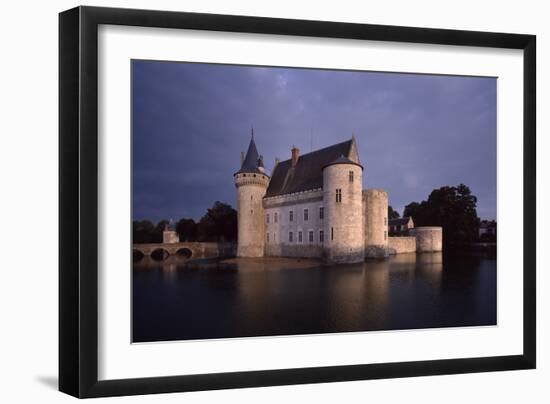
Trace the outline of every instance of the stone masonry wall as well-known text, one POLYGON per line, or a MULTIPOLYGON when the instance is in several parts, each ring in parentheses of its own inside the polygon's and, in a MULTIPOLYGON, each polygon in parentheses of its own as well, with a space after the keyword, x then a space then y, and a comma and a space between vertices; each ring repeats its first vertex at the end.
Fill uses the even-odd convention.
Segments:
POLYGON ((388 246, 390 250, 390 253, 400 254, 405 253, 412 253, 416 252, 416 237, 389 237, 388 242, 388 246))
POLYGON ((416 227, 410 231, 416 238, 417 248, 417 252, 421 253, 424 252, 437 252, 442 251, 442 227, 416 227))
POLYGON ((321 216, 321 210, 324 206, 322 196, 321 189, 268 198, 264 198, 265 248, 265 256, 295 257, 321 257, 323 250, 320 231, 324 231, 324 220, 321 216), (310 232, 312 233, 314 239, 310 241, 310 232), (292 241, 290 241, 290 233, 292 233, 292 241), (292 211, 292 220, 289 219, 292 211), (307 219, 305 213, 307 210, 307 219))
POLYGON ((269 181, 269 177, 259 174, 250 174, 237 174, 235 180, 238 191, 238 248, 237 255, 240 257, 260 257, 264 256, 264 215, 263 200, 269 181))
POLYGON ((387 246, 387 220, 388 196, 386 191, 379 189, 367 189, 363 191, 365 215, 365 242, 366 246, 372 245, 381 246, 387 246))
POLYGON ((362 195, 362 168, 352 164, 336 164, 325 167, 323 171, 323 197, 325 209, 325 226, 324 259, 330 263, 343 263, 362 262, 364 258, 364 229, 362 195), (341 202, 336 202, 336 189, 341 189, 341 202), (350 182, 350 171, 353 172, 353 181, 350 182))

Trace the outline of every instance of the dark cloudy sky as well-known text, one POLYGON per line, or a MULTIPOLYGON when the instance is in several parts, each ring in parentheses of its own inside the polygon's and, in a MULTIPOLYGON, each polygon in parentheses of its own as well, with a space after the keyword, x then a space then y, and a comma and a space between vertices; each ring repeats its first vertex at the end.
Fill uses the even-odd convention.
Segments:
POLYGON ((462 183, 467 184, 478 198, 478 213, 481 218, 496 218, 496 78, 490 78, 255 67, 147 61, 132 61, 133 191, 133 218, 154 220, 187 217, 198 219, 217 200, 236 206, 236 194, 232 174, 239 169, 240 151, 246 151, 250 138, 250 127, 254 127, 256 143, 269 171, 277 156, 282 160, 289 158, 292 145, 299 147, 303 153, 349 139, 355 133, 364 170, 363 187, 378 187, 388 190, 390 204, 401 212, 408 202, 424 200, 434 188, 462 183))

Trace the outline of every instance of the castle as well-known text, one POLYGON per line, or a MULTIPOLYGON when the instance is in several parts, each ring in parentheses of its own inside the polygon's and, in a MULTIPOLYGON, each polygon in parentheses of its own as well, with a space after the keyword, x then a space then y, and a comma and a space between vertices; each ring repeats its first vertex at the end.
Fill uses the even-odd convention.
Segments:
POLYGON ((268 256, 291 257, 313 257, 322 258, 329 263, 356 263, 370 257, 377 258, 403 252, 441 251, 441 228, 434 227, 416 228, 412 237, 388 237, 388 193, 381 189, 363 189, 363 167, 360 161, 355 137, 340 143, 302 155, 297 147, 291 148, 291 158, 281 162, 276 160, 271 176, 265 171, 263 158, 257 151, 253 131, 247 153, 241 153, 241 168, 233 175, 238 195, 238 237, 237 256, 242 257, 261 257, 268 256))

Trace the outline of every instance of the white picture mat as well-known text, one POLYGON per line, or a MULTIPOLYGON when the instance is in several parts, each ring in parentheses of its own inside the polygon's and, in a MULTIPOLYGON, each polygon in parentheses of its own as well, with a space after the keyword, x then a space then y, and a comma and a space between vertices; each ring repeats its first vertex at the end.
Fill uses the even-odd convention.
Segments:
POLYGON ((221 372, 405 361, 521 354, 523 347, 523 194, 523 60, 521 51, 478 48, 425 45, 209 32, 116 26, 100 26, 98 41, 99 213, 98 374, 99 380, 221 372), (477 75, 498 77, 497 138, 497 219, 499 226, 497 294, 497 326, 273 337, 265 337, 135 344, 130 344, 131 300, 131 203, 131 113, 130 59, 145 59, 385 71, 477 75))

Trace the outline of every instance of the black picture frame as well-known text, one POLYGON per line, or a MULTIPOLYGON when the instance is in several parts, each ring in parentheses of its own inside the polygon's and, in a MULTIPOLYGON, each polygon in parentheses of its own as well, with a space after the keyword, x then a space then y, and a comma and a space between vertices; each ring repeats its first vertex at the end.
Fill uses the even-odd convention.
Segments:
POLYGON ((59 247, 59 390, 79 398, 283 385, 495 371, 536 368, 536 89, 536 36, 528 35, 403 27, 302 20, 142 10, 87 7, 78 7, 59 14, 59 247), (288 369, 98 381, 98 112, 98 28, 100 24, 187 29, 383 41, 518 49, 523 50, 524 70, 523 109, 523 139, 524 145, 523 168, 523 216, 524 224, 523 247, 523 355, 506 356, 288 369))

